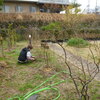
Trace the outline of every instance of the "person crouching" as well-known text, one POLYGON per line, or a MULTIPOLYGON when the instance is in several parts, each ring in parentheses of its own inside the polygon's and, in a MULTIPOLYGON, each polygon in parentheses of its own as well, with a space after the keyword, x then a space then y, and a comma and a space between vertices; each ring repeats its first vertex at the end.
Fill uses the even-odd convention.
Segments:
POLYGON ((33 49, 32 45, 28 45, 28 46, 22 49, 19 55, 18 60, 19 63, 25 63, 31 61, 35 61, 35 57, 33 56, 32 55, 30 51, 33 49))

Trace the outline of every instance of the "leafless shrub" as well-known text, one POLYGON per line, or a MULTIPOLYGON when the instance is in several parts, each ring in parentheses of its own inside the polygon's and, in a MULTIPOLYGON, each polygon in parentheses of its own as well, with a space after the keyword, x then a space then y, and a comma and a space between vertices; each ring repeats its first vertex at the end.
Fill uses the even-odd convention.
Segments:
MULTIPOLYGON (((89 46, 90 54, 91 52, 93 58, 93 62, 88 62, 87 60, 83 59, 80 57, 76 58, 79 62, 80 63, 79 66, 76 67, 76 69, 70 66, 67 59, 67 55, 66 50, 64 46, 58 42, 58 45, 63 49, 64 55, 64 61, 67 67, 70 74, 70 77, 73 82, 74 85, 76 90, 77 94, 79 100, 89 100, 91 99, 89 95, 89 88, 88 88, 90 83, 94 80, 95 80, 95 79, 97 75, 100 71, 99 70, 100 65, 100 61, 96 62, 95 59, 94 55, 95 55, 90 47, 89 46)), ((60 25, 60 27, 64 27, 62 28, 59 28, 58 24, 54 23, 56 24, 49 24, 51 25, 43 28, 46 29, 47 33, 49 32, 50 35, 51 32, 54 36, 55 41, 57 41, 59 39, 59 35, 64 32, 62 29, 64 29, 66 32, 68 29, 72 29, 71 30, 69 33, 70 36, 68 38, 72 37, 71 33, 72 35, 73 33, 73 37, 75 37, 80 36, 81 38, 80 34, 77 33, 81 31, 79 30, 80 26, 80 22, 84 16, 75 14, 76 15, 70 14, 69 13, 66 17, 65 22, 62 22, 60 25)), ((95 15, 94 15, 88 19, 90 17, 88 16, 87 16, 85 21, 87 20, 89 21, 85 24, 90 25, 91 21, 95 20, 95 15)), ((95 48, 97 53, 98 51, 99 53, 100 48, 99 50, 100 47, 95 48)), ((82 33, 83 37, 86 38, 84 33, 82 33)), ((44 34, 47 35, 48 35, 48 34, 44 34)))

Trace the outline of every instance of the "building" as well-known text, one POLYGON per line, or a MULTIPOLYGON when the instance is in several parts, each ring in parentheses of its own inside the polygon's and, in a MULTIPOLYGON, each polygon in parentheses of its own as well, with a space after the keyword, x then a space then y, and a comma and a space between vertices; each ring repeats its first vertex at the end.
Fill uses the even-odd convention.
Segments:
POLYGON ((7 13, 23 13, 34 12, 38 12, 39 10, 38 3, 37 5, 38 0, 4 0, 4 3, 2 8, 2 12, 7 13))
POLYGON ((51 12, 56 13, 54 12, 59 13, 61 11, 62 5, 68 5, 69 4, 69 0, 4 0, 4 3, 2 7, 2 11, 0 12, 9 13, 27 13, 42 12, 51 12))

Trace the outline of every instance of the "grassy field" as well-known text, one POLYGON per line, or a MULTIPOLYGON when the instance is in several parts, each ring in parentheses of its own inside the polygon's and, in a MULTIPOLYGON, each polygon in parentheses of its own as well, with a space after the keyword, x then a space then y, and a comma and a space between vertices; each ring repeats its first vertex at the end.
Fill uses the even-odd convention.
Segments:
POLYGON ((90 43, 90 45, 86 47, 82 48, 80 48, 69 46, 65 44, 64 45, 68 51, 69 51, 77 56, 80 56, 86 59, 87 60, 89 60, 93 62, 93 56, 94 55, 95 60, 98 62, 99 61, 100 63, 100 41, 89 41, 90 43), (92 50, 92 53, 91 52, 92 50), (93 55, 92 54, 93 53, 93 55))
MULTIPOLYGON (((35 43, 33 43, 34 45, 32 52, 33 55, 37 57, 36 58, 37 60, 32 63, 22 64, 17 63, 17 59, 21 49, 26 46, 27 46, 27 42, 21 42, 17 43, 15 48, 11 49, 11 51, 8 51, 5 45, 5 52, 4 50, 5 57, 0 56, 0 64, 1 62, 0 69, 0 100, 6 100, 11 97, 18 95, 18 96, 22 96, 36 87, 45 81, 50 77, 58 72, 65 70, 68 71, 66 66, 65 65, 59 57, 49 50, 45 50, 35 43), (48 57, 44 56, 48 53, 48 57), (47 65, 47 61, 49 60, 49 62, 47 65)), ((59 99, 57 100, 77 100, 77 98, 74 86, 71 79, 70 79, 68 74, 65 74, 63 73, 61 74, 50 81, 43 86, 41 88, 49 85, 59 81, 59 80, 63 80, 66 79, 66 82, 58 85, 56 86, 55 87, 59 89, 61 95, 59 99)), ((90 92, 91 100, 98 100, 100 99, 99 94, 100 90, 99 92, 100 83, 99 85, 100 82, 94 81, 94 82, 90 84, 89 89, 90 87, 90 92)), ((40 93, 39 92, 39 96, 38 100, 53 100, 57 95, 57 93, 56 92, 51 90, 49 92, 48 90, 40 93)))

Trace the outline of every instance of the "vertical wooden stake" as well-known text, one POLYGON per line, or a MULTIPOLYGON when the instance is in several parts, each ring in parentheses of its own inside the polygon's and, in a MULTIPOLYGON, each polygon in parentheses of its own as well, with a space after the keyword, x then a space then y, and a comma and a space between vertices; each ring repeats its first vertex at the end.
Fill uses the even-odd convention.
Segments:
POLYGON ((31 40, 32 36, 30 34, 29 37, 29 45, 32 45, 32 41, 31 40))

